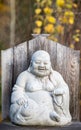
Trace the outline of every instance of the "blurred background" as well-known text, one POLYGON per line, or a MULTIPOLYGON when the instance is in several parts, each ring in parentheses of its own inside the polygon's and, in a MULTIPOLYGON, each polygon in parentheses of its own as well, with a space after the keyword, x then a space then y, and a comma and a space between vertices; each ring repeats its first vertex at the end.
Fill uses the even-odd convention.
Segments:
MULTIPOLYGON (((49 39, 51 39, 64 45, 77 50, 81 50, 81 0, 22 0, 24 1, 16 0, 0 0, 0 51, 14 46, 32 38, 31 34, 34 33, 40 34, 41 33, 49 33, 50 35, 49 39)), ((1 112, 1 63, 0 65, 0 114, 1 112)), ((80 101, 80 109, 81 107, 81 100, 80 101)), ((81 80, 80 82, 80 89, 81 87, 81 80)), ((81 72, 81 66, 80 68, 80 74, 81 72)), ((1 113, 0 115, 0 121, 1 119, 1 113)), ((80 91, 80 96, 81 94, 81 89, 80 91)), ((0 62, 1 60, 1 56, 0 57, 0 62)), ((81 95, 80 98, 81 99, 81 95)))

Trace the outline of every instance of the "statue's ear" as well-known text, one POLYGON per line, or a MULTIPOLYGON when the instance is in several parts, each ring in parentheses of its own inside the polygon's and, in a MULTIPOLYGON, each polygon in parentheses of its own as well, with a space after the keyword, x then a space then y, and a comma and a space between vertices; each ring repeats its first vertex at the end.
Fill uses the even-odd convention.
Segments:
POLYGON ((30 61, 30 68, 32 65, 32 61, 30 61))
POLYGON ((30 65, 29 65, 28 70, 30 73, 32 65, 32 61, 30 61, 30 65))

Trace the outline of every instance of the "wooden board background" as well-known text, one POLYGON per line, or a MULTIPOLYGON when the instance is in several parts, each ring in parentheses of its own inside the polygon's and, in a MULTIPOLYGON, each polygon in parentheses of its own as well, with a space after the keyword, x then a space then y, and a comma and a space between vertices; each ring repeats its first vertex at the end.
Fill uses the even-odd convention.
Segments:
POLYGON ((47 39, 47 38, 43 36, 39 36, 31 40, 18 45, 13 48, 12 48, 2 51, 2 88, 2 118, 5 119, 8 117, 9 117, 9 113, 10 101, 11 91, 14 84, 18 75, 23 71, 27 69, 29 65, 31 57, 34 52, 38 50, 44 50, 48 52, 50 54, 51 58, 52 65, 53 69, 61 73, 64 79, 67 83, 69 87, 70 91, 70 109, 73 120, 78 121, 80 117, 79 102, 79 90, 80 92, 79 83, 79 75, 80 51, 78 51, 71 49, 53 41, 47 39))

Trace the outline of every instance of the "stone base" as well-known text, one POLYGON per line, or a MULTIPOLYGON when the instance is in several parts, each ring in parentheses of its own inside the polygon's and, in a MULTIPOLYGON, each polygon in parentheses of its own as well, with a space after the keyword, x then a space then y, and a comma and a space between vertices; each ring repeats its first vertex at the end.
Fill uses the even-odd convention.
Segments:
POLYGON ((73 122, 70 124, 65 126, 59 127, 54 127, 42 126, 44 127, 38 126, 21 126, 15 125, 9 122, 1 122, 0 125, 0 130, 81 130, 81 122, 73 122))

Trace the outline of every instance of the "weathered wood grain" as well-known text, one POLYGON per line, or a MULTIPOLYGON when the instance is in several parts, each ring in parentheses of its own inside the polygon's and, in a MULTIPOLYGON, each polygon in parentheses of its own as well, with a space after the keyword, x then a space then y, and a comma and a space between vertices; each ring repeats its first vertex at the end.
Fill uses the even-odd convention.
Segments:
POLYGON ((8 49, 4 51, 1 52, 2 66, 2 118, 4 119, 8 117, 9 115, 10 100, 11 91, 12 85, 13 70, 13 48, 9 48, 11 49, 8 49))
POLYGON ((68 49, 64 46, 58 43, 57 44, 57 56, 56 65, 56 69, 60 74, 61 72, 61 74, 66 82, 66 68, 67 70, 66 65, 66 59, 67 61, 66 56, 66 49, 68 49))
POLYGON ((48 47, 44 45, 46 44, 45 43, 46 38, 44 37, 39 36, 34 39, 29 41, 28 44, 28 53, 29 59, 30 59, 33 53, 38 50, 45 50, 45 47, 48 47))
POLYGON ((67 76, 66 80, 69 86, 70 92, 70 106, 71 114, 73 118, 73 120, 79 120, 80 113, 79 106, 79 65, 80 53, 81 52, 77 51, 67 48, 67 70, 66 68, 67 71, 66 76, 67 76))
POLYGON ((13 71, 13 76, 14 74, 13 81, 13 85, 15 83, 18 75, 23 71, 27 69, 27 42, 25 42, 23 43, 18 45, 13 48, 13 53, 14 57, 13 60, 14 64, 13 68, 14 66, 13 71))
POLYGON ((48 46, 47 44, 48 49, 47 50, 50 55, 51 59, 52 68, 55 70, 56 70, 56 66, 57 54, 57 48, 56 50, 57 46, 57 43, 51 40, 48 40, 48 46))

